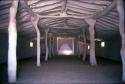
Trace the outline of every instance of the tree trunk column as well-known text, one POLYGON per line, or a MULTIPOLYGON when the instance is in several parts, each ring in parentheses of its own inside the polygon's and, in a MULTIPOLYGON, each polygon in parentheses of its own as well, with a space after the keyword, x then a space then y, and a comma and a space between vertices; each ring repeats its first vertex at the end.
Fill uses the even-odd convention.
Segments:
POLYGON ((79 56, 78 47, 79 49, 78 44, 78 37, 76 37, 76 54, 79 58, 79 56))
POLYGON ((75 37, 74 44, 74 55, 77 56, 77 37, 75 37))
POLYGON ((82 60, 85 61, 86 57, 86 37, 85 30, 84 28, 83 33, 84 45, 83 44, 84 48, 83 52, 84 50, 83 55, 83 56, 82 60))
POLYGON ((54 45, 53 36, 51 39, 52 43, 51 44, 51 54, 53 57, 54 53, 53 51, 54 49, 54 45))
POLYGON ((57 46, 58 48, 57 43, 58 45, 57 40, 57 35, 54 39, 55 41, 54 45, 55 43, 55 50, 54 48, 55 55, 58 55, 58 50, 57 46))
POLYGON ((46 50, 45 61, 48 61, 48 56, 49 52, 48 45, 48 34, 49 28, 45 30, 45 44, 46 50))
POLYGON ((124 13, 124 1, 122 0, 117 0, 117 9, 119 16, 119 29, 121 37, 121 43, 122 41, 121 46, 121 51, 122 65, 123 72, 122 75, 122 79, 124 83, 125 81, 125 29, 124 22, 125 24, 124 18, 125 20, 124 13))
POLYGON ((40 65, 40 55, 41 51, 40 46, 40 38, 41 34, 40 36, 40 31, 37 24, 38 24, 39 18, 40 17, 31 17, 31 21, 35 28, 37 35, 37 64, 38 68, 40 65))
POLYGON ((80 59, 80 42, 79 44, 80 41, 77 42, 78 52, 78 56, 80 59))
POLYGON ((16 78, 17 64, 16 54, 17 40, 17 36, 16 21, 16 17, 18 6, 18 0, 13 0, 12 3, 11 7, 10 8, 10 16, 8 30, 8 36, 9 34, 8 39, 9 39, 8 42, 9 46, 8 44, 8 81, 9 83, 16 82, 16 78))
POLYGON ((52 55, 52 37, 50 35, 49 40, 49 56, 51 59, 52 55))
POLYGON ((57 38, 53 37, 53 56, 57 55, 56 54, 56 39, 57 38))
POLYGON ((91 19, 86 19, 86 21, 89 25, 89 29, 90 39, 90 64, 93 66, 97 65, 95 53, 95 33, 94 28, 96 21, 97 20, 91 19))

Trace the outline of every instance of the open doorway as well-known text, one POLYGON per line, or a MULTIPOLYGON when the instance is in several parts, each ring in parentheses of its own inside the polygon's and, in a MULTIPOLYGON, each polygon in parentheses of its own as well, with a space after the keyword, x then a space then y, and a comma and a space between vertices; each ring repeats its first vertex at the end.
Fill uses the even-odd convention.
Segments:
POLYGON ((57 49, 58 55, 74 55, 74 38, 70 37, 66 38, 67 37, 57 37, 57 49))

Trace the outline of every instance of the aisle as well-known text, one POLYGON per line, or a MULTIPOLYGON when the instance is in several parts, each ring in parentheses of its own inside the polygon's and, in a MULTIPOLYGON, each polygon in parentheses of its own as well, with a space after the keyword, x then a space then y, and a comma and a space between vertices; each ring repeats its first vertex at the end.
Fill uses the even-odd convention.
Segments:
POLYGON ((55 57, 47 62, 42 62, 41 67, 36 67, 35 65, 35 61, 33 60, 29 60, 21 62, 19 68, 18 73, 18 79, 16 83, 13 84, 120 84, 121 78, 121 65, 118 63, 112 62, 105 60, 107 61, 102 62, 102 59, 99 63, 97 67, 93 67, 89 65, 89 62, 83 62, 79 59, 76 57, 68 57, 64 56, 66 57, 55 57))

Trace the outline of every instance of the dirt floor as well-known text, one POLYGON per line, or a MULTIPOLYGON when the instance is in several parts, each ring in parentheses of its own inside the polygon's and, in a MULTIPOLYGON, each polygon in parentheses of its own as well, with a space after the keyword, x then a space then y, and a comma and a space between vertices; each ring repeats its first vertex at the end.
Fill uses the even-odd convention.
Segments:
MULTIPOLYGON (((94 66, 90 66, 89 61, 84 61, 86 62, 81 61, 78 57, 72 56, 57 56, 59 57, 54 57, 48 60, 47 62, 43 61, 42 62, 40 67, 36 67, 36 61, 35 59, 31 59, 20 61, 18 63, 18 71, 17 82, 13 84, 121 84, 122 70, 121 63, 108 60, 100 59, 98 61, 98 65, 93 67, 94 66)), ((5 78, 4 81, 6 81, 5 78)), ((7 82, 2 82, 5 83, 7 82)))

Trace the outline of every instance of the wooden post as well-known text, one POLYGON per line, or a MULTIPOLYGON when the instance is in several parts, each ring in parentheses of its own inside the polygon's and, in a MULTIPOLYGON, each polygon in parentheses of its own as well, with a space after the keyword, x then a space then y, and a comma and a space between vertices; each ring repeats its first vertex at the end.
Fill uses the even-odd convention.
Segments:
POLYGON ((56 40, 54 36, 53 39, 53 56, 57 55, 55 54, 56 52, 56 40))
POLYGON ((48 56, 49 52, 48 45, 48 34, 49 28, 45 30, 45 44, 46 50, 45 61, 48 61, 48 56))
POLYGON ((31 18, 31 22, 32 22, 35 28, 37 35, 37 64, 38 68, 40 65, 40 50, 41 52, 40 47, 40 33, 39 29, 37 25, 38 22, 40 17, 36 14, 34 13, 33 13, 32 9, 28 6, 27 1, 28 0, 20 0, 20 2, 22 6, 29 14, 31 18))
POLYGON ((48 52, 50 59, 51 57, 51 37, 49 33, 48 44, 49 54, 48 52))
POLYGON ((121 37, 121 43, 122 41, 121 46, 121 51, 122 65, 123 72, 122 75, 122 79, 124 83, 125 81, 125 24, 124 26, 125 22, 125 20, 124 22, 125 18, 124 15, 125 17, 124 12, 124 1, 122 0, 117 0, 117 9, 119 16, 119 29, 121 37))
POLYGON ((57 35, 54 39, 55 41, 54 45, 55 43, 55 50, 54 48, 55 55, 58 55, 58 52, 57 43, 58 45, 57 40, 57 35))
POLYGON ((79 49, 78 44, 78 39, 77 37, 76 48, 77 48, 76 52, 78 52, 76 54, 79 58, 79 51, 78 53, 79 49))
POLYGON ((78 40, 77 44, 78 50, 78 56, 80 59, 80 44, 78 40))
POLYGON ((83 33, 84 45, 83 44, 84 48, 83 52, 83 56, 82 60, 85 61, 86 57, 86 37, 85 30, 84 28, 83 33))
POLYGON ((96 21, 97 20, 91 19, 86 19, 86 21, 89 25, 89 29, 90 39, 90 64, 93 66, 97 65, 95 53, 95 33, 94 28, 96 21))
POLYGON ((52 56, 52 38, 51 36, 50 42, 51 50, 50 48, 51 54, 51 58, 52 56))
POLYGON ((18 2, 20 1, 16 0, 13 0, 12 3, 11 8, 10 6, 10 10, 9 13, 10 11, 10 16, 8 30, 8 36, 9 34, 8 39, 9 39, 8 42, 9 43, 8 48, 8 81, 9 83, 16 82, 16 78, 17 64, 16 54, 17 40, 17 36, 16 21, 16 17, 18 6, 18 2))
POLYGON ((77 55, 77 37, 75 37, 74 44, 74 53, 76 57, 77 55))
POLYGON ((49 54, 48 52, 49 58, 51 56, 50 53, 51 55, 50 48, 50 35, 48 38, 48 48, 49 54))
POLYGON ((52 44, 51 42, 51 54, 53 57, 53 51, 54 47, 53 49, 54 45, 53 42, 54 44, 53 40, 53 36, 51 39, 52 44))
POLYGON ((40 31, 37 24, 38 24, 39 18, 40 17, 31 17, 31 21, 35 28, 37 35, 37 65, 39 68, 40 64, 40 51, 41 53, 40 44, 40 31))
POLYGON ((76 56, 80 57, 79 56, 78 47, 78 37, 76 37, 76 56))

